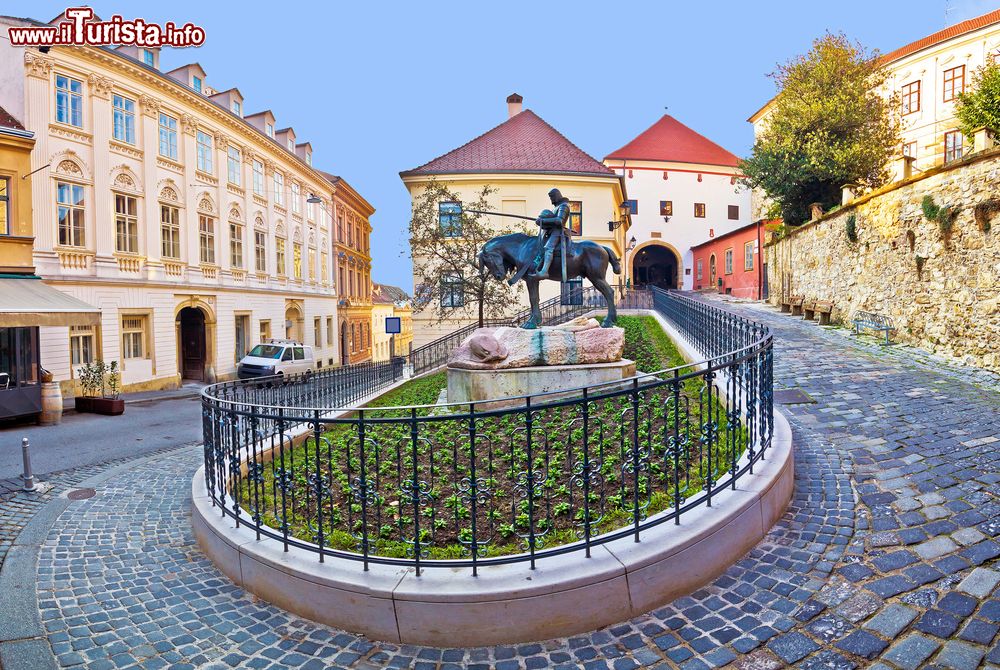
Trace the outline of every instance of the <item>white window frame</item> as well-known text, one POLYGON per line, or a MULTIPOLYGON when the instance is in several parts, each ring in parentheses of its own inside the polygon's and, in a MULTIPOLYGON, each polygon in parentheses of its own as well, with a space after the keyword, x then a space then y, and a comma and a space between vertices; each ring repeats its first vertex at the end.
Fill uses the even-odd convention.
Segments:
POLYGON ((301 196, 299 184, 296 182, 292 181, 290 186, 291 190, 291 208, 293 213, 300 213, 301 208, 300 201, 300 196, 301 196))
POLYGON ((56 182, 57 236, 59 246, 82 248, 86 246, 86 186, 69 182, 56 182), (61 200, 63 192, 69 192, 70 200, 61 200), (63 226, 64 217, 72 218, 68 226, 63 226), (60 187, 67 187, 66 191, 61 190, 60 187))
POLYGON ((165 113, 161 112, 158 118, 158 155, 174 160, 178 160, 178 132, 177 119, 165 113))
POLYGON ((147 335, 148 315, 142 314, 123 314, 120 318, 120 323, 122 346, 121 356, 123 361, 128 360, 148 358, 147 335))
POLYGON ((180 212, 178 208, 170 205, 160 204, 161 253, 161 257, 174 260, 180 260, 182 248, 180 234, 180 212))
POLYGON ((243 245, 243 237, 244 227, 239 222, 229 221, 230 243, 230 267, 236 269, 243 269, 243 245))
POLYGON ((139 207, 137 198, 130 195, 113 192, 115 217, 115 249, 117 253, 139 254, 139 244, 138 237, 139 233, 138 214, 139 207))
POLYGON ((196 164, 198 170, 208 174, 212 174, 214 169, 213 165, 214 139, 212 135, 203 131, 198 130, 196 134, 196 145, 197 149, 196 164))
POLYGON ((199 261, 203 264, 215 264, 215 218, 204 214, 199 214, 199 261))
POLYGON ((113 94, 113 135, 114 139, 133 145, 136 145, 135 116, 135 101, 122 95, 113 94))
POLYGON ((255 159, 252 163, 253 187, 254 193, 262 197, 266 197, 266 193, 264 183, 265 176, 264 165, 261 161, 255 159))
POLYGON ((277 206, 284 206, 284 177, 282 173, 276 170, 273 173, 274 201, 277 206))
POLYGON ((81 128, 83 127, 83 82, 68 75, 56 74, 55 79, 56 102, 55 107, 55 116, 57 122, 81 128))
POLYGON ((240 149, 234 146, 230 145, 227 150, 227 174, 228 182, 236 186, 241 186, 241 177, 242 157, 240 149))

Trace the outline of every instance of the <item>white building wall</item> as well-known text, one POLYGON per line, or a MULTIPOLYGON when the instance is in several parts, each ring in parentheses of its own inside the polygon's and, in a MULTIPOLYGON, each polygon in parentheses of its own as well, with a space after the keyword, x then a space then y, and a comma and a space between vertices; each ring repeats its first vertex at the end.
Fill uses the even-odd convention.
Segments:
MULTIPOLYGON (((627 235, 636 239, 636 249, 628 253, 628 276, 631 277, 631 263, 634 253, 645 243, 662 244, 671 247, 680 257, 683 266, 679 271, 683 289, 691 290, 693 277, 691 247, 751 223, 751 192, 735 183, 739 171, 732 167, 644 161, 626 161, 624 171, 629 199, 637 201, 638 213, 631 214, 632 226, 627 235), (666 223, 660 213, 660 200, 672 202, 673 213, 666 223), (694 217, 694 203, 705 203, 705 218, 694 217), (728 218, 728 205, 739 206, 739 216, 734 221, 728 218)), ((608 166, 623 174, 622 160, 606 160, 608 166)))

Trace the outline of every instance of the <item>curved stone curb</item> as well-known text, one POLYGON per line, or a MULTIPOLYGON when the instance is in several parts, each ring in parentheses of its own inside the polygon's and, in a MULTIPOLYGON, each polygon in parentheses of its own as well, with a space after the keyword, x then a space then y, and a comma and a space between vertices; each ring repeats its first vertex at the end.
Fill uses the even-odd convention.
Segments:
POLYGON ((628 538, 593 547, 590 560, 580 552, 538 560, 535 571, 522 564, 481 567, 477 578, 467 569, 425 569, 418 578, 413 569, 372 564, 366 573, 358 562, 328 556, 321 564, 314 553, 292 548, 284 553, 281 543, 267 538, 258 541, 252 529, 236 524, 211 505, 201 468, 192 482, 192 527, 201 548, 234 583, 279 607, 318 622, 380 640, 435 646, 477 646, 547 639, 593 630, 649 611, 704 586, 746 554, 766 535, 787 507, 793 488, 792 432, 786 419, 775 411, 775 435, 766 461, 758 462, 754 474, 741 477, 736 490, 727 490, 713 496, 711 508, 701 506, 682 515, 680 526, 669 522, 645 531, 639 544, 628 538))

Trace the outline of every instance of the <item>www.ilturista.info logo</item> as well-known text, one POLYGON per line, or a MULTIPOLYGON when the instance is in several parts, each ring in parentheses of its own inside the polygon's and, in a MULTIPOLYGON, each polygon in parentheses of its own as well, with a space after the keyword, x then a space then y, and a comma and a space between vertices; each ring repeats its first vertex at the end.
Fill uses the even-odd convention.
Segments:
POLYGON ((67 8, 64 13, 66 20, 54 26, 9 27, 9 39, 14 46, 106 45, 132 45, 146 47, 159 47, 163 46, 180 47, 201 46, 205 40, 205 30, 189 22, 179 27, 171 21, 162 26, 155 23, 149 23, 142 19, 127 20, 118 15, 112 16, 110 21, 93 20, 93 11, 90 7, 67 8))

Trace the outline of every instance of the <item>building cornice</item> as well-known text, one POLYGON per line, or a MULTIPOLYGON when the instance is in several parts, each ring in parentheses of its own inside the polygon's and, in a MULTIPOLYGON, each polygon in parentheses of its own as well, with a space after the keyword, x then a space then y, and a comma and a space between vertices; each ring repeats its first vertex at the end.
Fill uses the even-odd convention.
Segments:
MULTIPOLYGON (((208 118, 226 128, 252 147, 255 152, 264 154, 283 163, 283 170, 293 171, 301 176, 307 176, 319 191, 318 195, 336 190, 322 174, 296 155, 240 117, 161 72, 140 64, 123 55, 107 49, 87 46, 53 47, 50 53, 72 61, 79 61, 104 67, 163 92, 169 100, 195 110, 204 118, 208 118)), ((25 63, 30 73, 53 68, 57 62, 52 56, 41 56, 32 47, 25 50, 25 63)), ((143 105, 158 110, 165 100, 151 99, 147 96, 148 101, 143 105)))

